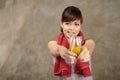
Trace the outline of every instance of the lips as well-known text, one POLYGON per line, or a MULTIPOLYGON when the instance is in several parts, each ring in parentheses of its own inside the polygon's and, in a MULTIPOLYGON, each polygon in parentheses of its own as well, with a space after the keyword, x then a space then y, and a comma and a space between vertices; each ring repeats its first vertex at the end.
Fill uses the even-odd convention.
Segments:
POLYGON ((67 32, 69 36, 69 37, 74 36, 74 32, 67 31, 67 32))

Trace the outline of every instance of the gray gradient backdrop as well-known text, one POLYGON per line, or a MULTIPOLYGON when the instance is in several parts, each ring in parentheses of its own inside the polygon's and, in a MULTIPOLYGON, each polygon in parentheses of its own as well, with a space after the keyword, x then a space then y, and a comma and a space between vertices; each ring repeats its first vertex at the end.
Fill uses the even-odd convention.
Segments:
POLYGON ((65 8, 72 5, 77 7, 81 9, 83 15, 84 21, 82 27, 82 31, 84 32, 85 36, 86 39, 91 38, 95 40, 96 44, 95 50, 92 56, 91 55, 92 61, 92 67, 94 80, 120 80, 120 26, 120 0, 0 0, 0 80, 55 80, 55 78, 53 74, 53 66, 52 57, 47 47, 47 45, 48 41, 57 39, 57 35, 60 31, 60 21, 63 10, 65 8))

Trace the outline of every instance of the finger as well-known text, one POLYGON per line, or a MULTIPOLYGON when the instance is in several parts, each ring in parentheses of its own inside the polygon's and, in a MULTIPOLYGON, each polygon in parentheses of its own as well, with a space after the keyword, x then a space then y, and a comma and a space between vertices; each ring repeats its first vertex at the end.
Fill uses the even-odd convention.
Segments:
POLYGON ((68 53, 71 57, 72 56, 76 57, 78 55, 70 51, 68 51, 68 53))
POLYGON ((66 61, 66 63, 71 64, 72 64, 76 61, 66 61))
POLYGON ((74 60, 66 59, 65 62, 71 64, 75 61, 74 60))
POLYGON ((70 61, 77 59, 76 58, 76 57, 68 55, 64 55, 64 59, 70 61))
POLYGON ((81 55, 83 55, 87 52, 85 51, 87 50, 83 49, 80 54, 81 55))
POLYGON ((80 59, 81 62, 88 62, 90 60, 86 59, 80 59))
POLYGON ((80 59, 81 62, 84 62, 84 59, 80 59))
POLYGON ((75 61, 74 60, 69 63, 73 64, 75 61))
POLYGON ((84 62, 86 62, 90 61, 90 57, 86 57, 85 59, 84 57, 84 62))
POLYGON ((85 55, 77 57, 81 60, 80 61, 84 62, 89 61, 90 56, 89 58, 89 56, 83 56, 85 55))
POLYGON ((83 62, 87 62, 91 59, 87 58, 83 60, 85 61, 83 62))
POLYGON ((78 57, 81 57, 79 58, 84 57, 85 53, 83 52, 82 51, 78 57))
POLYGON ((88 55, 84 55, 79 58, 81 58, 87 60, 89 60, 90 56, 88 55))
POLYGON ((89 51, 87 50, 83 50, 80 55, 81 56, 89 55, 89 51))

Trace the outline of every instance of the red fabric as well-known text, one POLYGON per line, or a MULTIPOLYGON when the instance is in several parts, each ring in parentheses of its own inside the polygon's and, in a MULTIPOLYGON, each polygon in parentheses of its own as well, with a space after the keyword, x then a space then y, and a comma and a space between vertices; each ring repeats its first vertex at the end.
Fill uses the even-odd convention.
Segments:
MULTIPOLYGON (((65 77, 66 78, 71 76, 71 66, 72 68, 71 64, 67 64, 64 59, 63 59, 59 56, 57 57, 56 58, 56 59, 54 67, 54 75, 59 76, 65 77)), ((84 77, 91 76, 91 72, 89 66, 89 62, 81 62, 79 61, 81 60, 77 59, 75 70, 76 73, 79 74, 83 75, 84 77)), ((63 33, 62 33, 58 35, 58 39, 57 43, 60 45, 62 45, 66 47, 68 50, 69 48, 69 44, 66 38, 63 33)), ((81 33, 80 31, 79 36, 82 36, 82 44, 84 44, 84 37, 82 31, 81 33)))

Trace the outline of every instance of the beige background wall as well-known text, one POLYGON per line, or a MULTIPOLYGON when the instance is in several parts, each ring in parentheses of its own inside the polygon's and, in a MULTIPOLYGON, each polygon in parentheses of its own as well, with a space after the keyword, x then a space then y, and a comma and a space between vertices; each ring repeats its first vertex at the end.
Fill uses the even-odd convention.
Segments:
POLYGON ((59 25, 62 11, 65 7, 73 5, 76 6, 80 8, 83 14, 84 21, 82 26, 82 30, 85 35, 85 39, 90 38, 94 39, 96 43, 96 47, 94 52, 92 56, 92 68, 93 72, 94 80, 120 80, 120 47, 120 14, 120 0, 0 0, 0 80, 55 80, 55 79, 53 75, 53 70, 52 57, 47 47, 47 45, 48 41, 57 39, 57 35, 60 31, 60 27, 59 25))

